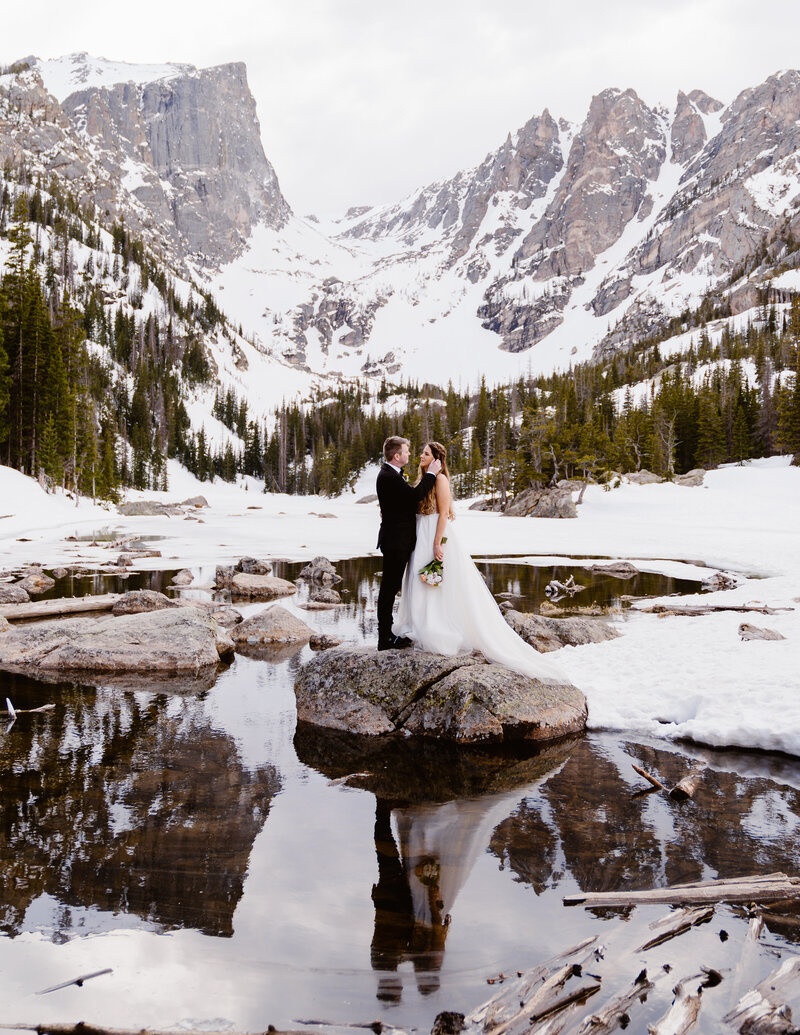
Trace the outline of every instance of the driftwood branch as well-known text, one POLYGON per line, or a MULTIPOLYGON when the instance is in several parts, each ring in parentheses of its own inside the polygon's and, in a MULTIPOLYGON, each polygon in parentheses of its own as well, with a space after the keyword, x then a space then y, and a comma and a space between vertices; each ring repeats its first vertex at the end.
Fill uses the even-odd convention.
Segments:
POLYGON ((56 706, 52 703, 50 703, 39 707, 30 709, 14 709, 13 712, 9 710, 0 711, 1 716, 11 715, 16 716, 24 714, 31 714, 42 713, 54 710, 56 706))
POLYGON ((74 985, 82 987, 85 981, 100 976, 113 973, 113 968, 104 968, 104 969, 79 976, 70 980, 48 988, 36 993, 38 995, 43 995, 74 985))
POLYGON ((582 893, 563 897, 564 906, 581 905, 586 907, 605 906, 621 906, 658 903, 675 904, 694 903, 770 901, 800 898, 800 878, 793 878, 781 873, 765 877, 757 876, 694 883, 649 890, 582 893))
POLYGON ((662 790, 667 790, 666 786, 660 781, 642 768, 635 764, 632 764, 632 768, 641 776, 651 784, 655 789, 662 790))

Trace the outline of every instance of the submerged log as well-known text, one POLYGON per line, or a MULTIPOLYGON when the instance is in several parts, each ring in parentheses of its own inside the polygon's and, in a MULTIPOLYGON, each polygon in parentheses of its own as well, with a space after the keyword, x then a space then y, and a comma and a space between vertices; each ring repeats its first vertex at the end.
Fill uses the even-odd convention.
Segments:
POLYGON ((793 957, 782 962, 780 966, 740 999, 735 1008, 723 1017, 723 1023, 729 1024, 738 1031, 746 1031, 752 1035, 772 1035, 783 1032, 788 1033, 798 1030, 792 1022, 792 1003, 796 1006, 800 998, 800 957, 793 957))
POLYGON ((654 931, 654 936, 635 951, 642 952, 684 933, 693 927, 710 919, 714 913, 714 905, 708 905, 682 909, 672 912, 650 924, 650 929, 654 931))
POLYGON ((105 594, 76 598, 63 598, 43 600, 36 602, 0 605, 0 617, 4 617, 9 621, 40 618, 56 617, 61 615, 85 613, 97 611, 110 611, 116 602, 121 598, 122 594, 105 594))
POLYGON ((620 1028, 626 1028, 630 1022, 630 1011, 646 997, 648 992, 654 987, 654 983, 647 978, 647 972, 643 969, 634 981, 631 987, 609 1000, 601 1010, 586 1017, 575 1031, 574 1035, 600 1035, 612 1032, 620 1028))
POLYGON ((700 993, 690 994, 686 991, 687 980, 678 984, 674 990, 675 998, 666 1014, 654 1024, 648 1026, 648 1032, 652 1035, 685 1035, 696 1025, 701 1005, 701 998, 700 993))
POLYGON ((629 905, 663 903, 669 904, 727 902, 771 901, 800 898, 800 879, 780 873, 766 876, 754 876, 677 885, 664 888, 633 891, 591 892, 570 895, 563 898, 564 906, 579 905, 590 907, 625 906, 629 905))
MULTIPOLYGON (((594 936, 576 945, 562 953, 523 973, 514 981, 507 984, 494 996, 475 1010, 465 1018, 464 1029, 474 1035, 499 1035, 511 1033, 515 1035, 530 1030, 532 1015, 546 1006, 549 997, 551 1007, 556 1001, 556 995, 568 977, 580 973, 582 964, 591 958, 602 956, 602 950, 594 936)), ((563 1010, 572 1003, 564 1003, 563 1010)))

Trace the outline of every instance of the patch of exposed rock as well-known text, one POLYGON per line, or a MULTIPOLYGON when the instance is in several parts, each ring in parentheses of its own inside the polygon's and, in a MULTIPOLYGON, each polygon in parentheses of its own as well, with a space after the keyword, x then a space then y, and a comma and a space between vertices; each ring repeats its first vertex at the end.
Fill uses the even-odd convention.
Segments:
POLYGON ((34 673, 40 670, 44 672, 195 673, 207 666, 216 665, 220 658, 232 654, 233 642, 210 616, 193 608, 177 607, 146 613, 96 618, 73 618, 11 627, 0 640, 0 667, 34 673))
POLYGON ((603 574, 621 579, 629 579, 634 577, 640 573, 638 569, 628 561, 619 561, 603 565, 595 564, 587 568, 588 571, 599 574, 603 574))
POLYGON ((418 651, 377 651, 363 647, 343 647, 318 654, 306 664, 294 682, 299 721, 364 735, 380 735, 398 731, 463 743, 491 740, 547 740, 584 730, 587 712, 585 698, 574 686, 534 680, 469 654, 449 657, 418 651))
POLYGON ((335 590, 329 587, 323 586, 314 586, 309 593, 309 602, 316 603, 332 604, 334 605, 342 603, 342 599, 339 593, 335 590))
POLYGON ((705 473, 705 469, 693 469, 686 473, 675 478, 675 484, 687 487, 698 487, 703 484, 705 473))
POLYGON ((35 571, 28 575, 15 585, 29 594, 37 595, 45 592, 51 589, 55 586, 55 580, 39 571, 35 571))
POLYGON ((306 623, 279 605, 274 605, 246 619, 233 630, 233 638, 237 648, 252 646, 260 647, 276 644, 301 644, 309 642, 314 632, 306 623))
POLYGON ((634 484, 642 485, 653 484, 662 484, 666 479, 645 469, 634 472, 631 472, 625 475, 628 481, 634 484))
POLYGON ((265 560, 249 557, 243 557, 234 565, 225 566, 217 565, 214 584, 216 588, 230 588, 232 581, 237 574, 260 575, 272 575, 272 563, 265 560))
POLYGON ((547 652, 557 650, 564 646, 575 646, 602 642, 617 638, 620 634, 607 623, 578 617, 555 618, 509 610, 504 613, 505 620, 522 639, 541 652, 547 652))
POLYGON ((263 601, 296 594, 296 587, 293 583, 275 576, 240 573, 236 573, 232 578, 229 585, 232 598, 246 599, 258 601, 263 601))
POLYGON ((373 494, 369 494, 361 498, 356 501, 357 504, 370 504, 378 500, 377 494, 373 494))
POLYGON ((311 636, 309 643, 310 648, 315 651, 321 651, 331 649, 340 645, 344 641, 325 633, 316 633, 311 636))
POLYGON ((29 602, 30 597, 27 591, 18 583, 16 584, 4 584, 0 585, 0 604, 23 603, 29 602))
POLYGON ((570 490, 557 488, 530 488, 519 493, 506 507, 504 511, 504 516, 518 516, 548 518, 578 518, 577 510, 570 490))
POLYGON ((189 569, 183 569, 174 576, 171 581, 171 585, 178 587, 182 587, 190 585, 194 581, 194 577, 189 569))
POLYGON ((341 577, 337 574, 334 566, 325 556, 317 556, 299 572, 298 578, 309 582, 318 583, 324 585, 330 585, 342 581, 341 577))
POLYGON ((178 602, 157 591, 149 590, 135 590, 124 593, 115 603, 112 609, 112 615, 119 616, 143 613, 180 607, 178 602))

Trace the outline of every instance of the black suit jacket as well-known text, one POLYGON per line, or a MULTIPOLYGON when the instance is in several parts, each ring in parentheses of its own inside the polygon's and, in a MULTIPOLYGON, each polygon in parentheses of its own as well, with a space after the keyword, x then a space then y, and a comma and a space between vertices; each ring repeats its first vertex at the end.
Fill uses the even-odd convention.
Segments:
POLYGON ((381 513, 381 522, 377 545, 384 553, 388 550, 412 553, 416 542, 416 516, 418 504, 435 485, 436 476, 432 474, 425 474, 419 484, 415 486, 410 485, 403 476, 388 464, 384 462, 377 477, 376 487, 381 513))

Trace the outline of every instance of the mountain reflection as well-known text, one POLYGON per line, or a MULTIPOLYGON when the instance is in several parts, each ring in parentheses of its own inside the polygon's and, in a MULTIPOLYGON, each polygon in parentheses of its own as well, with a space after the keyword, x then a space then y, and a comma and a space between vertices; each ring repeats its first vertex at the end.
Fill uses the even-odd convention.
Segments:
MULTIPOLYGON (((134 914, 162 927, 190 927, 215 935, 232 935, 232 916, 240 897, 252 844, 267 815, 280 781, 271 765, 251 771, 241 766, 231 737, 211 727, 200 699, 61 685, 55 712, 20 718, 0 744, 0 764, 3 776, 3 808, 0 817, 0 928, 13 936, 28 928, 27 913, 36 900, 50 898, 65 907, 134 914)), ((33 707, 53 698, 53 690, 24 677, 4 675, 2 690, 12 693, 17 707, 33 707)), ((59 909, 58 935, 70 934, 70 908, 59 909)))
POLYGON ((589 738, 575 744, 567 762, 495 829, 489 849, 521 880, 539 894, 570 876, 582 891, 649 888, 713 877, 734 877, 748 873, 782 871, 793 874, 800 849, 800 792, 769 777, 743 777, 736 772, 734 755, 707 750, 709 765, 692 801, 676 802, 662 793, 637 794, 644 783, 632 773, 632 761, 672 786, 688 773, 690 762, 680 751, 639 744, 589 738))

